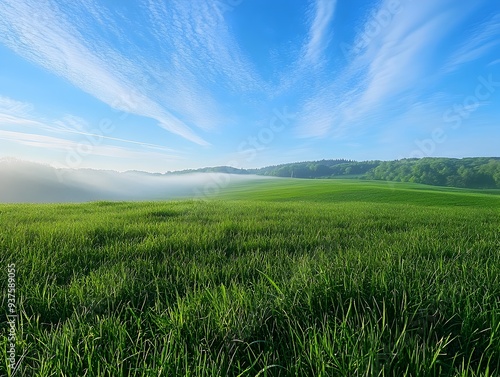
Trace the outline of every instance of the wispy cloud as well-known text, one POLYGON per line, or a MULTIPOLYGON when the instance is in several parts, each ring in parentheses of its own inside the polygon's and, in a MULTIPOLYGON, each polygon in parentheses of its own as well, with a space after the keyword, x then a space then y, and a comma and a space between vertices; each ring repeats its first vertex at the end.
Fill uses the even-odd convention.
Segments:
POLYGON ((337 5, 337 0, 310 0, 307 7, 306 16, 304 20, 307 28, 307 32, 302 41, 298 51, 292 51, 295 57, 289 66, 283 67, 281 71, 277 72, 277 85, 271 88, 272 93, 271 97, 278 98, 281 96, 287 96, 289 92, 295 90, 300 87, 299 93, 306 101, 308 96, 320 90, 325 81, 324 76, 325 74, 324 69, 328 61, 325 53, 329 48, 332 38, 332 25, 337 5))
MULTIPOLYGON (((440 2, 427 1, 418 3, 410 1, 403 2, 399 10, 386 25, 378 25, 377 33, 373 33, 369 44, 361 51, 340 71, 331 76, 323 86, 323 90, 310 96, 303 104, 297 126, 297 135, 304 137, 340 137, 354 127, 363 127, 367 124, 372 124, 396 107, 407 106, 404 102, 405 96, 410 98, 428 82, 430 64, 440 44, 470 9, 472 5, 464 8, 450 7, 451 0, 440 2)), ((376 15, 390 8, 391 0, 384 0, 371 13, 376 15)), ((359 29, 362 34, 366 31, 375 20, 370 18, 365 26, 359 29)), ((357 36, 354 40, 359 40, 362 36, 357 36)))
POLYGON ((495 59, 497 60, 494 60, 489 63, 488 62, 488 66, 492 66, 495 65, 500 64, 500 59, 495 59))
POLYGON ((33 106, 27 103, 15 100, 11 98, 3 96, 0 96, 0 128, 7 126, 42 126, 44 124, 34 119, 29 115, 33 110, 33 106))
POLYGON ((36 126, 42 126, 43 124, 38 121, 28 119, 21 116, 12 115, 3 113, 0 110, 0 127, 3 125, 15 125, 36 126))
POLYGON ((77 148, 75 147, 79 144, 68 140, 37 134, 22 132, 0 130, 0 139, 32 147, 36 147, 50 149, 65 150, 73 147, 77 148))
POLYGON ((322 54, 327 47, 330 41, 330 35, 331 29, 330 24, 333 19, 336 6, 337 0, 316 0, 314 8, 314 15, 309 32, 307 44, 305 45, 304 58, 306 62, 314 66, 320 61, 322 54))
POLYGON ((11 0, 5 0, 0 5, 0 40, 18 54, 68 80, 76 86, 116 109, 155 119, 159 122, 159 125, 169 131, 201 145, 207 145, 206 141, 199 137, 193 130, 170 111, 136 85, 137 81, 129 79, 134 76, 132 63, 108 46, 93 45, 93 39, 85 40, 77 28, 79 20, 67 16, 51 2, 27 0, 22 2, 11 0), (99 51, 94 51, 97 46, 99 51))
POLYGON ((77 150, 83 143, 87 143, 92 140, 92 149, 90 154, 107 157, 114 157, 118 156, 130 158, 140 157, 178 159, 178 152, 160 145, 109 136, 102 133, 93 132, 88 123, 83 119, 70 114, 55 120, 34 120, 38 117, 33 114, 33 105, 5 97, 0 97, 0 139, 8 142, 52 151, 59 150, 77 150), (127 147, 112 145, 110 143, 127 145, 127 147))
POLYGON ((347 102, 334 94, 323 91, 316 96, 314 96, 305 101, 299 113, 299 119, 296 128, 296 135, 300 138, 322 138, 330 135, 330 131, 340 125, 342 112, 340 111, 347 102), (332 111, 332 107, 335 104, 336 111, 332 111))
POLYGON ((172 89, 163 96, 167 102, 187 119, 206 130, 211 130, 227 123, 237 114, 229 107, 224 105, 230 97, 251 98, 260 97, 269 90, 268 84, 261 78, 253 64, 240 47, 238 42, 224 19, 224 14, 219 6, 221 2, 215 2, 208 0, 193 2, 175 0, 167 3, 149 0, 145 9, 150 23, 150 32, 154 40, 161 41, 158 45, 159 55, 169 63, 165 86, 172 89))
POLYGON ((480 58, 500 44, 500 13, 494 15, 488 20, 478 26, 470 32, 471 37, 466 42, 462 43, 448 61, 443 70, 448 73, 457 70, 462 65, 471 62, 480 58))
MULTIPOLYGON (((427 2, 419 3, 407 3, 404 9, 396 15, 391 26, 384 30, 363 55, 357 58, 368 63, 366 74, 360 86, 360 98, 356 99, 357 106, 352 111, 352 115, 359 115, 400 94, 404 91, 412 89, 426 74, 426 68, 436 48, 455 23, 458 12, 450 10, 437 2, 427 2)), ((381 8, 387 8, 387 1, 382 3, 381 8)))
POLYGON ((16 114, 23 113, 27 111, 31 111, 34 107, 30 104, 15 100, 11 98, 3 96, 0 96, 0 111, 5 112, 12 114, 16 114))
MULTIPOLYGON (((54 151, 62 151, 79 150, 82 145, 81 141, 70 140, 58 137, 54 137, 35 133, 0 130, 0 140, 4 140, 13 143, 34 148, 39 148, 54 151)), ((117 146, 107 145, 89 145, 90 149, 89 153, 95 156, 118 158, 137 159, 142 158, 167 160, 179 159, 179 156, 147 150, 136 150, 117 146)), ((53 166, 66 166, 55 161, 53 166)))

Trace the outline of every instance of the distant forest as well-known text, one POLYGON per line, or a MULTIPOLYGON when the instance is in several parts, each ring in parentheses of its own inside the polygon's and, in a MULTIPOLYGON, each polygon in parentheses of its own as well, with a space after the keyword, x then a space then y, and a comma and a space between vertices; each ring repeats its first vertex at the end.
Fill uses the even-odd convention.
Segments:
POLYGON ((225 166, 169 173, 170 174, 180 174, 194 172, 218 172, 236 174, 254 174, 268 176, 302 178, 354 178, 417 183, 432 185, 465 188, 500 188, 500 157, 492 158, 465 158, 461 159, 441 158, 406 159, 391 161, 366 161, 360 162, 342 159, 314 161, 291 163, 255 169, 239 169, 225 166))

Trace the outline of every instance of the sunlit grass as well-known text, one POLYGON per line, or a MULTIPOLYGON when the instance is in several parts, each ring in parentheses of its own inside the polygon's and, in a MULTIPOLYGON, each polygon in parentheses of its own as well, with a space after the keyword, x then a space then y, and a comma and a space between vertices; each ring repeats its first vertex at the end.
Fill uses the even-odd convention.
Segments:
MULTIPOLYGON (((20 313, 17 352, 22 359, 20 375, 33 376, 357 376, 494 376, 500 374, 500 196, 466 191, 425 190, 423 186, 347 181, 283 181, 236 187, 222 199, 160 203, 96 203, 76 205, 0 205, 0 265, 17 264, 17 306, 20 313)), ((0 350, 6 355, 6 324, 1 326, 0 350)), ((8 375, 5 356, 0 367, 0 375, 8 375)), ((4 319, 7 306, 4 294, 0 312, 4 319)), ((5 290, 7 278, 5 272, 1 284, 5 290)))

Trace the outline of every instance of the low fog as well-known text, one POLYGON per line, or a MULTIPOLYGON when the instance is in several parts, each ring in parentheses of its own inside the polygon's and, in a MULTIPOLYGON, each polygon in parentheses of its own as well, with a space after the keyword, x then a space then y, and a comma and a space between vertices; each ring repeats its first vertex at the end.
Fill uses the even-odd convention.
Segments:
POLYGON ((140 172, 121 172, 86 169, 58 169, 45 165, 16 160, 0 160, 0 203, 44 203, 83 202, 103 200, 117 201, 126 200, 136 201, 147 200, 166 200, 180 198, 202 199, 220 192, 234 184, 254 180, 262 180, 266 177, 246 175, 235 175, 216 173, 202 173, 175 175, 165 175, 140 172))

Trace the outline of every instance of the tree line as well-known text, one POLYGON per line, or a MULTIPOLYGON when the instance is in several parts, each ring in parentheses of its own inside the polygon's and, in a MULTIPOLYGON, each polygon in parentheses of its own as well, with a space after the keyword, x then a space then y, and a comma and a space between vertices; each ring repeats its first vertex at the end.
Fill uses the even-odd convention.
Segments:
POLYGON ((308 178, 332 178, 345 177, 402 182, 411 182, 431 185, 467 188, 500 188, 500 158, 465 158, 461 159, 443 158, 425 158, 421 159, 406 159, 391 161, 366 161, 360 162, 345 160, 327 160, 293 163, 251 170, 255 174, 283 177, 308 178))
POLYGON ((323 178, 327 179, 340 178, 352 178, 419 183, 431 185, 465 188, 500 188, 500 157, 482 158, 476 157, 463 159, 443 158, 405 159, 390 161, 382 161, 378 160, 361 162, 343 159, 298 162, 265 167, 256 169, 241 169, 225 166, 206 168, 169 173, 170 174, 178 174, 198 172, 209 172, 239 174, 253 174, 278 177, 307 178, 323 178))

